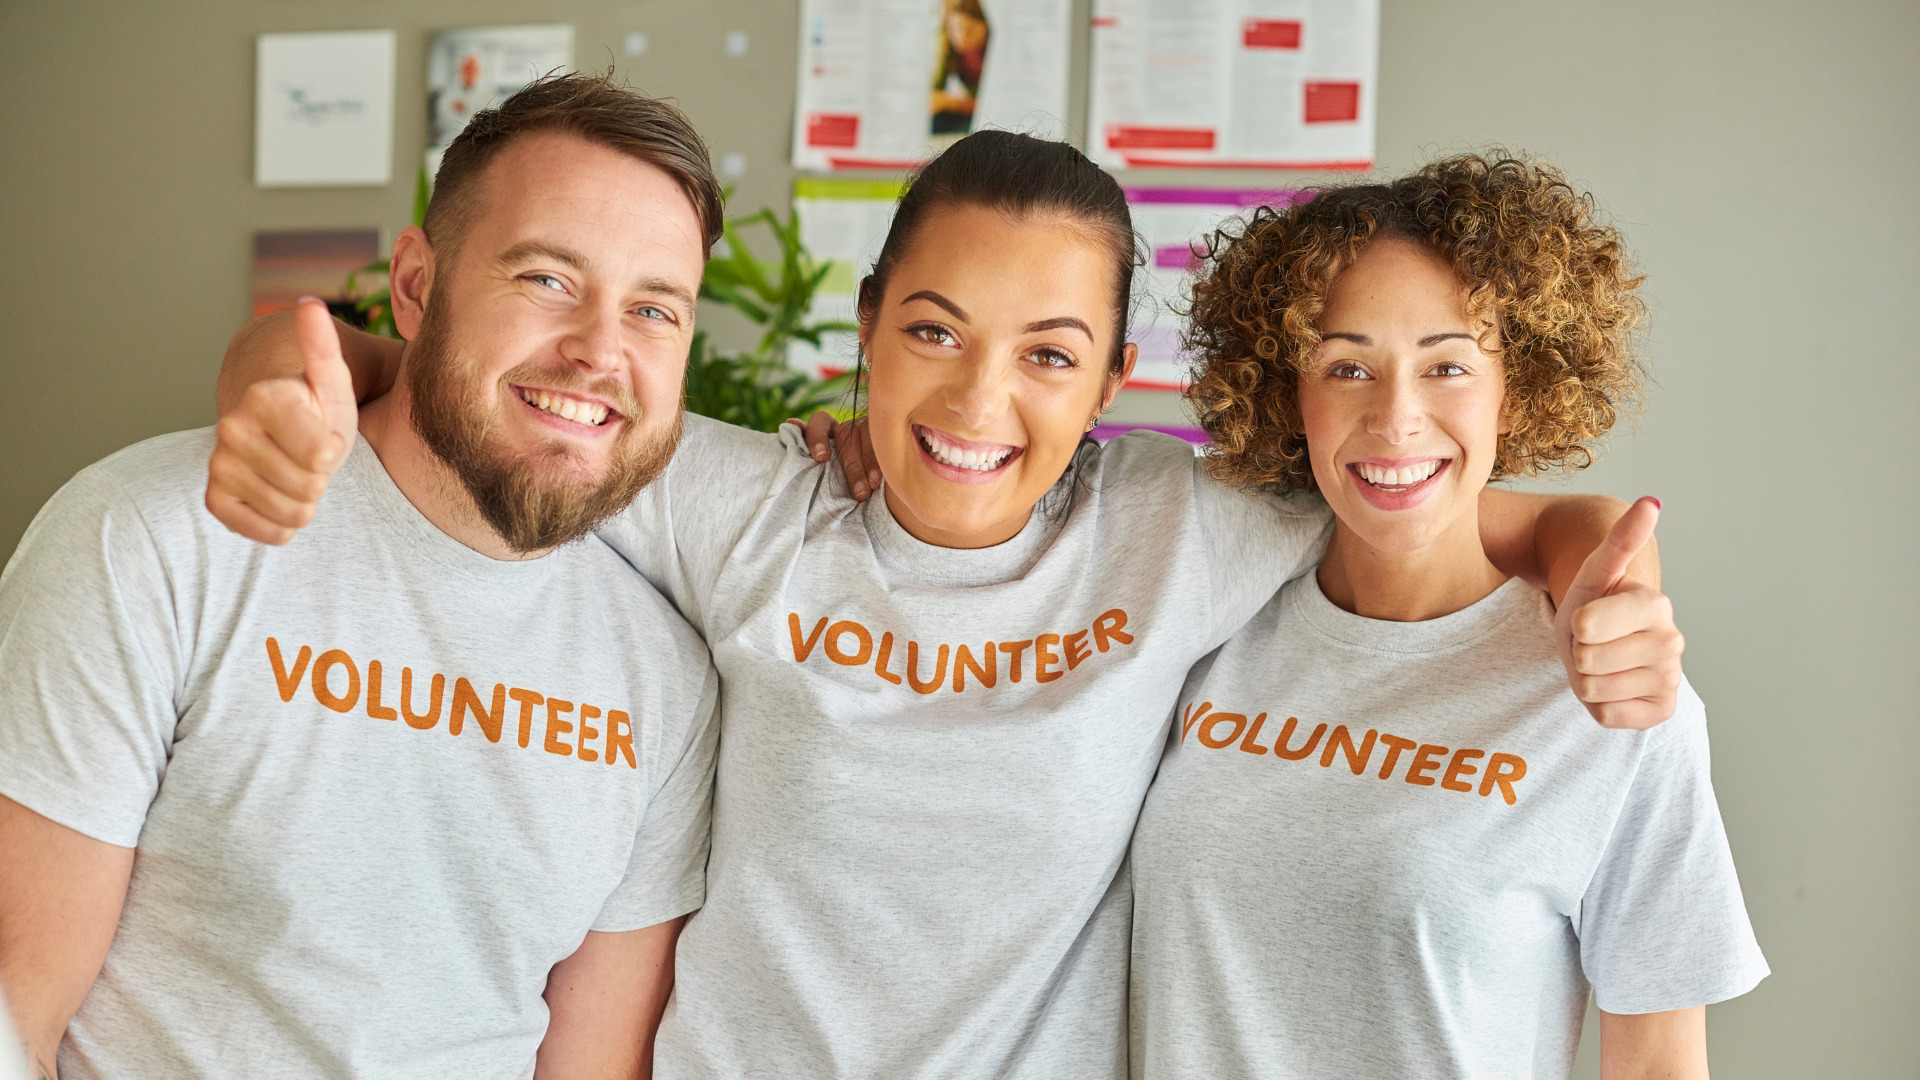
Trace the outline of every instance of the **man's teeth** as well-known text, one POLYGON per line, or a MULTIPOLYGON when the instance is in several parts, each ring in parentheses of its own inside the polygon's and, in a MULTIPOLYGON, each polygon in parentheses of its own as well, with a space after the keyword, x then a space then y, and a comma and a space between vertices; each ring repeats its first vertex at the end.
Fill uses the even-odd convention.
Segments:
POLYGON ((953 467, 974 471, 991 471, 999 467, 1013 451, 1014 447, 1005 447, 991 451, 981 451, 965 450, 947 443, 930 431, 921 428, 920 434, 923 444, 931 455, 940 461, 953 467))
POLYGON ((519 394, 523 400, 537 408, 568 420, 588 426, 599 426, 605 422, 609 410, 605 406, 588 403, 538 390, 520 389, 519 394))
POLYGON ((1357 468, 1363 478, 1374 485, 1384 487, 1398 487, 1416 485, 1431 477, 1443 462, 1439 460, 1431 460, 1402 468, 1386 468, 1368 463, 1357 463, 1357 468))

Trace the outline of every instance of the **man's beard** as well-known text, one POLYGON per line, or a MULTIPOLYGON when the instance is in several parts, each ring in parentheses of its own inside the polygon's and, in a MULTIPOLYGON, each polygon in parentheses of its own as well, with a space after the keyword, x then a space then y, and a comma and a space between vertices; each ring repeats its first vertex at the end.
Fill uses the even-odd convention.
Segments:
POLYGON ((497 383, 484 383, 472 363, 462 360, 442 304, 428 304, 419 333, 407 349, 404 363, 411 425, 432 452, 454 472, 488 524, 514 552, 541 552, 577 540, 623 509, 668 465, 681 435, 681 418, 677 413, 670 431, 646 438, 639 427, 640 412, 631 390, 613 379, 587 380, 570 369, 529 362, 512 369, 497 383), (496 411, 519 404, 508 382, 594 395, 611 405, 624 424, 611 449, 606 472, 598 481, 573 479, 569 468, 542 468, 547 462, 562 467, 578 458, 576 451, 555 439, 516 457, 488 437, 496 411))

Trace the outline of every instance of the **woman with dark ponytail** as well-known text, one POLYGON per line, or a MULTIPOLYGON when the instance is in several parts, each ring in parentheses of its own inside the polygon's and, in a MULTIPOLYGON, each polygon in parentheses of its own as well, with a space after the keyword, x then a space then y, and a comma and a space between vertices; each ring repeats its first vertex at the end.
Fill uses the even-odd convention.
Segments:
MULTIPOLYGON (((1128 845, 1185 673, 1321 556, 1330 519, 1322 501, 1242 492, 1207 478, 1188 444, 1154 433, 1127 434, 1100 447, 1085 439, 1135 362, 1125 327, 1138 247, 1119 185, 1069 145, 990 130, 961 139, 913 180, 858 301, 869 435, 877 471, 849 476, 793 428, 769 436, 690 416, 674 464, 599 535, 667 594, 707 639, 721 678, 721 740, 706 902, 680 937, 675 994, 657 1040, 656 1077, 1118 1078, 1127 1075, 1128 845)), ((1482 519, 1495 560, 1536 581, 1580 563, 1619 513, 1612 504, 1488 493, 1482 519)), ((287 335, 245 335, 246 366, 285 371, 294 349, 287 335)), ((342 331, 351 363, 383 367, 391 345, 342 331)))

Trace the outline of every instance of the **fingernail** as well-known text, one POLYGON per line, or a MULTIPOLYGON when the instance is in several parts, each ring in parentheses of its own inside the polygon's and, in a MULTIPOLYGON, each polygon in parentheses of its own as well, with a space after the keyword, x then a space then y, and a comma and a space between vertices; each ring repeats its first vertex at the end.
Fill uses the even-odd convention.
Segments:
POLYGON ((307 294, 299 297, 296 301, 296 306, 310 301, 324 303, 318 296, 307 294))
POLYGON ((877 489, 881 482, 882 476, 877 472, 869 472, 869 483, 870 487, 877 489))
POLYGON ((827 451, 824 444, 816 444, 812 449, 813 456, 817 459, 824 459, 826 455, 827 451))
POLYGON ((870 491, 865 483, 856 483, 853 489, 857 499, 866 499, 870 491))
POLYGON ((1647 501, 1651 502, 1657 510, 1663 509, 1661 501, 1655 496, 1648 495, 1642 497, 1647 501))

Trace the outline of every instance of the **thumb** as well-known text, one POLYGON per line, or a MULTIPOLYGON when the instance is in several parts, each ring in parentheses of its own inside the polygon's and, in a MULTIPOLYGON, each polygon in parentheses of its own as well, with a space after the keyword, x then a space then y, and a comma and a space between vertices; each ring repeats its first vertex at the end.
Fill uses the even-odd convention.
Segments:
POLYGON ((1624 577, 1628 564, 1646 545, 1653 536, 1661 508, 1659 500, 1647 495, 1636 501, 1614 525, 1605 540, 1587 558, 1568 589, 1562 606, 1567 610, 1576 610, 1584 604, 1610 594, 1624 577))
POLYGON ((350 445, 357 425, 357 403, 350 372, 343 358, 337 330, 325 304, 317 299, 303 298, 296 309, 296 337, 304 368, 304 377, 327 428, 341 439, 339 450, 343 457, 346 446, 350 445))

